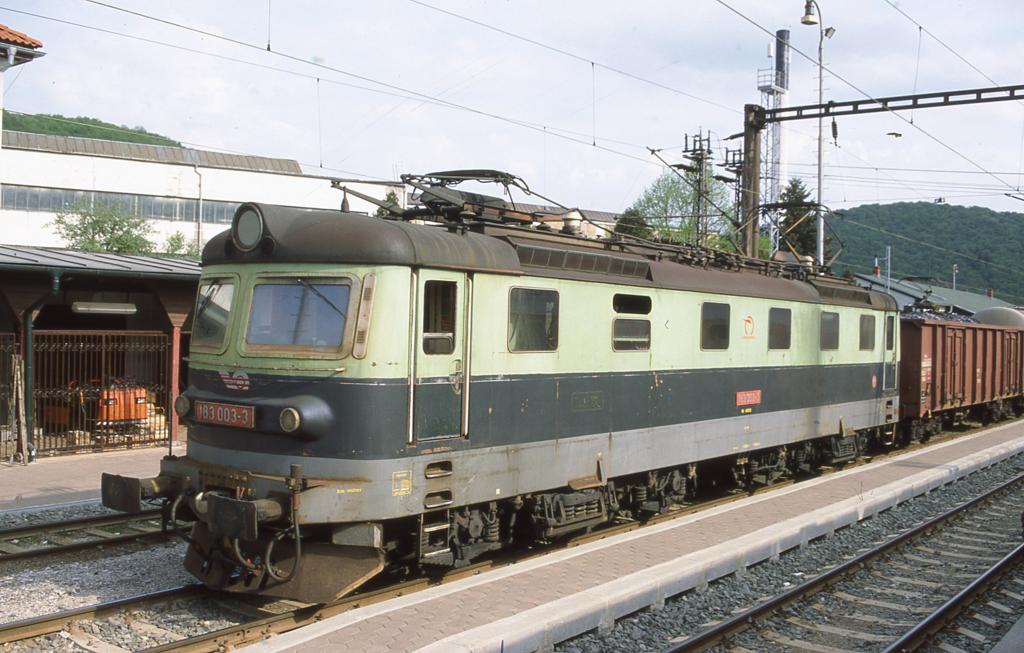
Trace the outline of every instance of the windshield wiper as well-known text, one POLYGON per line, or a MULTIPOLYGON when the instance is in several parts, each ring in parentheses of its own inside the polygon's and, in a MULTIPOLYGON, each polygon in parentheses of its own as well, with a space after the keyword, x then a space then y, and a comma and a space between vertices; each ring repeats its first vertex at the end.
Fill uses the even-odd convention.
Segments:
POLYGON ((314 286, 302 278, 296 278, 296 281, 314 293, 339 314, 343 319, 347 319, 346 313, 344 312, 333 302, 325 295, 314 286))
POLYGON ((204 312, 212 300, 213 299, 213 295, 222 285, 220 281, 214 281, 209 284, 206 289, 206 292, 202 294, 195 314, 194 321, 198 319, 204 312))

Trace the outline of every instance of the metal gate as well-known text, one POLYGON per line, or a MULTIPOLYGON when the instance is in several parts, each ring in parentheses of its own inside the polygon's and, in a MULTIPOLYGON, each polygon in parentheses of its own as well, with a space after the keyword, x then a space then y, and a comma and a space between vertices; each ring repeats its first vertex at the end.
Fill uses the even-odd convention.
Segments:
POLYGON ((38 454, 56 453, 166 443, 168 439, 168 335, 156 332, 37 331, 33 334, 34 356, 33 388, 34 442, 38 454))
POLYGON ((9 460, 16 450, 17 442, 17 427, 15 411, 15 399, 14 358, 18 353, 18 341, 13 333, 0 333, 0 458, 9 460))

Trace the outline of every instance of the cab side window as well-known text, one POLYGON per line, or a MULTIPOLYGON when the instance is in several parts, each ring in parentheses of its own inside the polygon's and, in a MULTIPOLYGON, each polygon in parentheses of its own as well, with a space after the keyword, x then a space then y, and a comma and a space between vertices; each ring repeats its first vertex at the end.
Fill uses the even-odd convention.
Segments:
POLYGON ((558 346, 558 328, 559 296, 556 291, 524 288, 513 288, 510 293, 510 300, 508 330, 508 347, 511 352, 536 351, 555 351, 558 346))
POLYGON ((455 282, 430 280, 424 284, 422 343, 424 353, 430 355, 448 355, 455 351, 455 337, 457 286, 455 282))
POLYGON ((701 348, 705 350, 727 350, 729 346, 729 331, 730 305, 725 304, 705 302, 701 308, 701 348))

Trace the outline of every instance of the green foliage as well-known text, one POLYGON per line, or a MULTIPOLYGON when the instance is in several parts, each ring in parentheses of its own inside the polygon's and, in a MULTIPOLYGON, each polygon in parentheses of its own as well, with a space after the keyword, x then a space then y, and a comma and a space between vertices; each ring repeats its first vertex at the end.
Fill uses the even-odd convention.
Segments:
MULTIPOLYGON (((387 204, 393 207, 397 210, 400 210, 400 207, 397 195, 393 190, 389 190, 386 195, 384 201, 387 204)), ((387 217, 393 214, 384 207, 378 207, 375 213, 375 216, 380 217, 387 217)))
POLYGON ((200 257, 201 253, 199 245, 194 238, 189 238, 186 234, 179 230, 168 237, 162 249, 162 253, 173 256, 196 259, 200 257))
POLYGON ((988 288, 995 288, 995 297, 1024 306, 1024 268, 1020 267, 1021 253, 1024 249, 1024 214, 992 211, 986 208, 917 202, 880 205, 865 205, 844 211, 842 216, 830 220, 844 247, 834 268, 839 275, 847 271, 870 274, 874 259, 878 257, 884 273, 885 246, 891 246, 893 278, 897 279, 913 276, 931 277, 938 286, 952 286, 952 266, 958 265, 957 289, 982 293, 988 288))
POLYGON ((650 239, 652 234, 652 229, 648 226, 643 217, 635 208, 629 208, 617 219, 614 231, 619 234, 629 235, 645 239, 650 239))
POLYGON ((137 143, 180 147, 180 143, 166 137, 148 132, 142 127, 129 128, 87 117, 68 118, 58 114, 23 114, 3 110, 3 126, 5 130, 54 135, 69 136, 137 143))
MULTIPOLYGON (((792 206, 785 209, 781 221, 780 226, 785 239, 780 238, 780 248, 784 251, 790 251, 785 242, 789 242, 799 255, 815 256, 816 252, 816 222, 813 208, 792 206)), ((801 180, 793 177, 779 196, 779 202, 794 205, 805 204, 811 201, 809 191, 801 180)))
MULTIPOLYGON (((674 243, 695 242, 697 230, 698 198, 697 189, 700 185, 700 175, 695 171, 686 171, 683 178, 671 170, 667 170, 653 182, 629 208, 643 218, 651 230, 652 237, 660 241, 674 243)), ((704 175, 705 212, 709 215, 709 245, 717 246, 719 242, 715 235, 723 236, 729 232, 731 215, 723 216, 716 206, 731 212, 733 208, 732 196, 725 184, 714 179, 709 165, 704 175)))
POLYGON ((116 206, 100 203, 94 206, 78 205, 69 212, 58 213, 51 224, 70 249, 91 252, 105 252, 125 254, 147 254, 153 252, 155 248, 154 243, 148 238, 153 230, 145 219, 123 214, 116 206))

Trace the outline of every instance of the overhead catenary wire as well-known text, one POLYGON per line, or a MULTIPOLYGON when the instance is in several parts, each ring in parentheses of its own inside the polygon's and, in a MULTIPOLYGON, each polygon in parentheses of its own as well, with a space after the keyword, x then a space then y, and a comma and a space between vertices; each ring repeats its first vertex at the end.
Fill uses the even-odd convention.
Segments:
MULTIPOLYGON (((572 131, 505 116, 463 104, 441 99, 436 96, 353 72, 310 59, 278 50, 271 50, 269 54, 302 64, 313 66, 376 85, 398 92, 412 95, 440 105, 465 111, 537 131, 542 131, 546 126, 557 137, 651 164, 649 159, 630 155, 617 150, 596 144, 596 139, 590 143, 582 138, 571 138, 572 131)), ((173 21, 98 0, 82 0, 85 2, 119 12, 223 41, 246 48, 264 51, 258 45, 191 26, 177 21, 173 21)), ((644 147, 637 144, 619 142, 638 148, 644 147)), ((721 108, 735 110, 721 104, 721 108)), ((587 136, 576 132, 581 136, 587 136)))
MULTIPOLYGON (((268 54, 323 69, 383 87, 375 88, 319 77, 324 82, 405 99, 423 100, 433 105, 463 111, 539 132, 546 132, 557 138, 589 147, 651 166, 659 166, 647 158, 631 154, 599 143, 594 144, 587 134, 566 129, 510 117, 438 98, 434 96, 314 61, 275 50, 268 54)), ((95 26, 0 5, 0 9, 23 15, 175 49, 315 80, 314 75, 178 45, 95 26)), ((262 47, 188 26, 94 0, 83 0, 88 2, 157 22, 166 24, 245 47, 265 52, 262 47)), ((642 145, 598 136, 598 140, 643 149, 642 145)))
MULTIPOLYGON (((922 31, 961 61, 989 82, 996 86, 1000 84, 950 45, 926 28, 892 0, 884 0, 887 4, 913 24, 918 27, 919 36, 918 53, 918 64, 920 59, 920 35, 922 31)), ((1018 170, 1016 174, 1018 178, 1017 189, 1020 189, 1022 172, 1024 172, 1024 122, 1022 122, 1021 137, 1021 143, 1018 155, 1018 170)), ((1024 103, 1017 101, 1018 105, 1024 108, 1024 103)), ((916 86, 917 75, 915 71, 915 90, 916 86)))
POLYGON ((854 220, 848 218, 844 218, 845 221, 863 228, 882 233, 888 236, 913 243, 916 245, 955 255, 990 267, 1004 270, 1012 273, 1016 275, 1021 275, 1024 271, 1018 268, 1015 268, 979 258, 945 247, 933 244, 919 238, 913 238, 854 220))
POLYGON ((471 18, 453 11, 441 8, 419 0, 408 0, 414 4, 504 35, 588 64, 598 67, 634 80, 737 114, 742 112, 734 108, 694 94, 610 65, 596 62, 592 59, 514 32, 496 26, 489 23, 471 18))
MULTIPOLYGON (((1002 179, 974 160, 904 116, 897 110, 888 107, 884 107, 886 111, 916 130, 940 146, 996 180, 1011 190, 1017 190, 1016 187, 1002 179)), ((821 62, 820 66, 823 72, 825 71, 867 99, 879 103, 878 99, 821 62)), ((716 0, 716 2, 737 16, 757 29, 774 38, 774 33, 728 3, 724 0, 716 0)), ((818 60, 790 43, 790 49, 809 61, 819 66, 818 60)))

